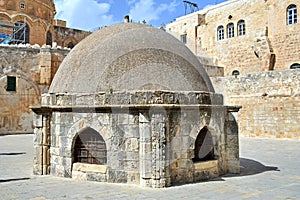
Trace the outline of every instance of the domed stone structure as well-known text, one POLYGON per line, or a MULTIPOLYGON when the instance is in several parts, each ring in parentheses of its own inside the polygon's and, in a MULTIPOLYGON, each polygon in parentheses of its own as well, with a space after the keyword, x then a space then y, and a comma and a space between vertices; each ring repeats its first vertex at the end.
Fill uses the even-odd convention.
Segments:
POLYGON ((222 95, 215 93, 211 83, 205 71, 194 55, 180 42, 161 30, 145 25, 127 23, 110 26, 92 34, 74 48, 64 61, 55 76, 48 93, 42 96, 42 103, 40 107, 32 108, 35 113, 35 146, 36 152, 34 168, 34 174, 49 174, 83 180, 138 184, 144 186, 158 188, 210 179, 226 173, 239 173, 239 163, 238 128, 231 112, 237 112, 240 107, 224 106, 222 95))
POLYGON ((78 45, 63 62, 55 77, 50 89, 50 93, 67 92, 87 93, 101 92, 111 90, 115 91, 148 89, 151 90, 170 90, 193 91, 200 91, 213 92, 213 88, 208 76, 202 66, 197 59, 186 47, 186 46, 172 36, 161 30, 145 25, 129 23, 115 25, 100 30, 89 37, 78 45))

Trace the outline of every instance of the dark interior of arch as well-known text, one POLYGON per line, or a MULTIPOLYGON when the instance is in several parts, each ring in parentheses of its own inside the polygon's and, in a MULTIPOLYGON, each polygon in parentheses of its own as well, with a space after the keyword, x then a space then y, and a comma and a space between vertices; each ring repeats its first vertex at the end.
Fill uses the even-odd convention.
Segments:
POLYGON ((79 133, 76 139, 74 147, 74 162, 103 165, 107 163, 107 151, 105 142, 103 138, 98 132, 91 128, 87 128, 85 129, 79 133))
POLYGON ((195 155, 193 159, 194 162, 204 161, 213 160, 214 158, 214 149, 213 140, 211 134, 205 126, 200 132, 197 137, 195 143, 194 155, 195 155))

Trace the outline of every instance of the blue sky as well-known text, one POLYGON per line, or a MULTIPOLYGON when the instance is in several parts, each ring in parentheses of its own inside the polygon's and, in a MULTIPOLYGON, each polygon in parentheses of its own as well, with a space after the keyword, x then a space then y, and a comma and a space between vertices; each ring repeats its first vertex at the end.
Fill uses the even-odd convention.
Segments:
MULTIPOLYGON (((185 15, 185 9, 183 0, 54 0, 57 12, 56 17, 58 19, 66 20, 68 27, 90 31, 96 30, 99 27, 107 26, 113 24, 123 22, 123 17, 128 14, 133 21, 134 22, 141 22, 144 20, 149 24, 158 27, 163 23, 166 24, 172 21, 176 18, 185 15)), ((189 1, 197 4, 200 10, 208 6, 224 2, 225 0, 189 0, 189 1)), ((187 11, 190 11, 189 6, 187 11)))

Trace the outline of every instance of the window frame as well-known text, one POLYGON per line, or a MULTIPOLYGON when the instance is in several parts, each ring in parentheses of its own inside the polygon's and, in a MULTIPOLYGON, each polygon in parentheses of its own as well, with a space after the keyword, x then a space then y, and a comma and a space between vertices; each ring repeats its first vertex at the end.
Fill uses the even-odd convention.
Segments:
POLYGON ((187 34, 184 34, 180 35, 180 38, 181 42, 184 42, 182 43, 187 44, 187 34))
POLYGON ((224 32, 224 27, 225 26, 221 25, 217 27, 217 40, 219 41, 220 40, 224 40, 225 39, 224 34, 225 30, 224 32))
POLYGON ((292 4, 287 7, 286 15, 287 19, 286 18, 287 22, 286 20, 287 25, 289 25, 296 24, 297 22, 297 6, 294 4, 292 4))
POLYGON ((234 23, 230 22, 232 23, 227 24, 227 38, 233 38, 234 36, 234 23))
POLYGON ((21 10, 25 9, 25 3, 24 2, 20 2, 20 6, 19 4, 20 8, 21 9, 23 9, 21 10))
POLYGON ((240 36, 245 35, 246 31, 245 22, 245 20, 239 20, 237 24, 238 30, 238 36, 240 36))

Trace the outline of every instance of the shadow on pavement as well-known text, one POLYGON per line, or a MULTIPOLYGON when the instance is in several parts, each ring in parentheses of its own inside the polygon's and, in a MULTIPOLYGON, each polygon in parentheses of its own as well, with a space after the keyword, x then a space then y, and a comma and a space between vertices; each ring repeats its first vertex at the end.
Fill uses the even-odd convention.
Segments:
POLYGON ((0 183, 8 182, 19 181, 25 180, 29 180, 31 178, 16 178, 12 179, 0 179, 0 183))
POLYGON ((225 177, 230 177, 247 176, 254 175, 262 173, 269 171, 281 171, 277 168, 279 167, 271 166, 266 166, 261 163, 257 161, 245 158, 240 158, 240 174, 229 174, 222 176, 225 177))
POLYGON ((26 152, 19 152, 15 153, 0 153, 0 157, 1 155, 8 156, 21 155, 26 154, 26 152))

